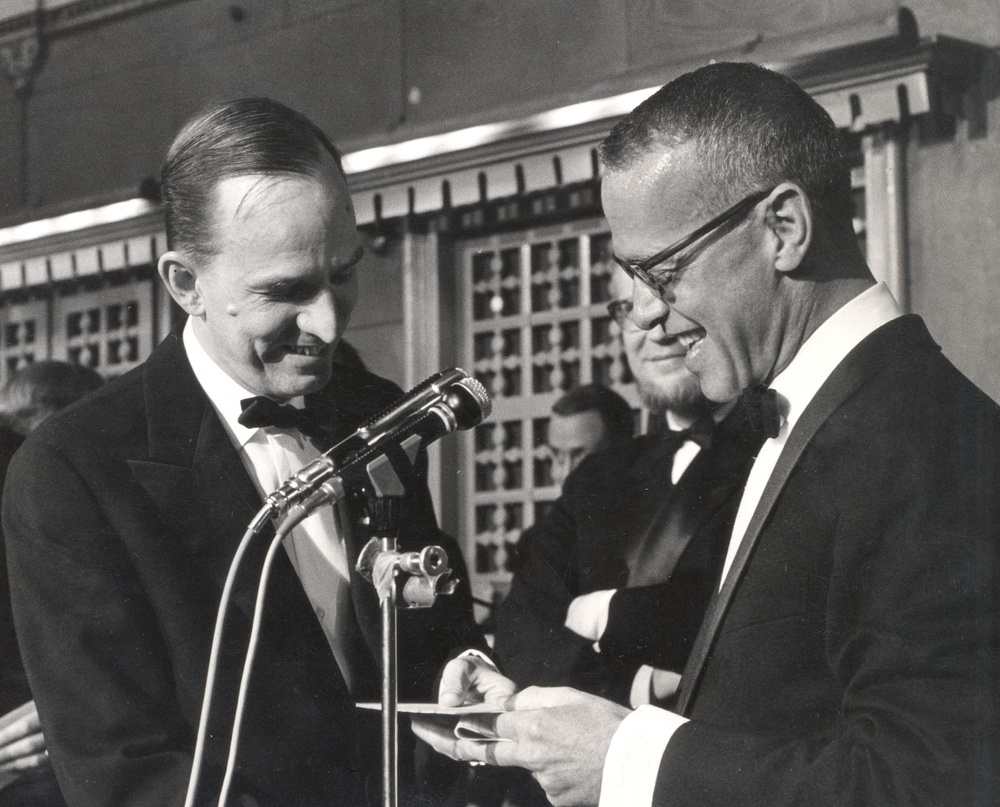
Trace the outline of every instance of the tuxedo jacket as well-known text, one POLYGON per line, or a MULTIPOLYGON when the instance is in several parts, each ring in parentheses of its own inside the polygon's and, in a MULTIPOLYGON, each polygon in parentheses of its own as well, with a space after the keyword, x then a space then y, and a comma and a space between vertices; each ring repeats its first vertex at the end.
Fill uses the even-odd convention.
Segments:
POLYGON ((1000 409, 943 358, 918 316, 906 316, 882 326, 855 348, 835 370, 795 425, 749 527, 744 543, 698 638, 681 683, 680 708, 692 719, 674 734, 662 758, 654 799, 655 805, 857 805, 895 807, 902 805, 993 805, 1000 801, 998 765, 998 626, 1000 519, 1000 409))
POLYGON ((587 457, 567 480, 563 492, 544 518, 525 532, 520 543, 522 556, 507 597, 498 610, 495 653, 504 670, 518 685, 570 686, 627 704, 634 676, 642 664, 682 671, 706 608, 719 579, 736 509, 752 460, 763 438, 738 430, 730 417, 716 427, 712 445, 698 453, 675 487, 671 482, 672 456, 683 440, 675 434, 647 435, 587 457), (607 627, 596 651, 591 642, 564 627, 568 606, 576 596, 604 589, 618 589, 610 604, 607 627), (655 584, 629 587, 630 573, 627 558, 637 540, 667 541, 669 555, 655 584))
MULTIPOLYGON (((12 616, 6 557, 2 532, 0 532, 0 717, 31 699, 15 634, 12 616)), ((0 485, 5 478, 8 466, 13 455, 23 441, 22 435, 0 425, 0 485)))
MULTIPOLYGON (((53 416, 31 435, 10 465, 3 510, 16 624, 55 770, 69 805, 181 805, 187 785, 216 613, 234 550, 262 501, 224 427, 196 381, 178 336, 168 336, 144 365, 114 381, 90 398, 53 416)), ((378 697, 379 611, 374 587, 356 576, 354 565, 364 536, 349 529, 346 538, 352 600, 371 673, 349 694, 318 621, 284 551, 276 554, 241 737, 233 803, 268 805, 352 805, 370 802, 381 771, 377 737, 356 713, 353 701, 378 697)), ((213 703, 201 803, 214 803, 226 757, 235 702, 263 557, 274 533, 269 527, 248 551, 235 584, 213 703)), ((426 611, 401 613, 399 623, 400 699, 431 699, 434 678, 454 648, 480 644, 467 584, 426 611)), ((337 440, 349 435, 364 418, 396 401, 400 390, 382 378, 337 366, 331 383, 316 397, 336 413, 337 440)), ((461 556, 437 530, 430 498, 419 472, 403 503, 402 550, 444 541, 456 571, 464 577, 461 556)))

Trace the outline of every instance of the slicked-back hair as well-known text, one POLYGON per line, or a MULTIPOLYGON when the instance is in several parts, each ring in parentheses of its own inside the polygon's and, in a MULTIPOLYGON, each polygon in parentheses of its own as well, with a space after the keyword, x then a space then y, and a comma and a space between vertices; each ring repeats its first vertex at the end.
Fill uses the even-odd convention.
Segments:
POLYGON ((322 130, 302 114, 272 99, 261 97, 249 97, 213 103, 191 118, 178 133, 170 147, 162 170, 161 189, 165 212, 168 249, 184 250, 201 259, 213 254, 215 241, 211 203, 217 183, 225 178, 255 174, 274 176, 283 174, 317 176, 325 154, 331 157, 342 171, 340 154, 322 130))
POLYGON ((658 148, 671 149, 692 141, 703 166, 706 188, 701 202, 704 215, 714 215, 755 190, 766 190, 783 181, 794 181, 804 189, 821 221, 834 228, 851 224, 850 171, 844 153, 842 138, 828 113, 790 78, 751 63, 716 63, 685 74, 666 85, 617 123, 599 149, 605 170, 621 170, 658 148))
POLYGON ((614 391, 598 384, 588 384, 570 390, 557 400, 552 409, 552 413, 564 417, 591 411, 597 412, 605 428, 605 439, 608 444, 631 439, 634 435, 634 420, 632 411, 627 401, 614 391))

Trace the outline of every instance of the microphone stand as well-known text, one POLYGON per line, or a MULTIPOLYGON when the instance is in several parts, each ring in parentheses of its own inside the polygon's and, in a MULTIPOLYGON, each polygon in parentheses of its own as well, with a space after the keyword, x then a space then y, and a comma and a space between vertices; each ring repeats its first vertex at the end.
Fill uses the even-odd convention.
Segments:
POLYGON ((438 594, 451 594, 458 582, 449 579, 450 571, 446 552, 439 546, 428 546, 419 552, 398 552, 397 541, 401 518, 401 496, 378 495, 374 498, 370 526, 372 536, 361 552, 357 564, 359 574, 374 585, 379 596, 382 628, 382 751, 383 807, 398 807, 398 660, 397 656, 398 608, 421 608, 433 606, 438 594))

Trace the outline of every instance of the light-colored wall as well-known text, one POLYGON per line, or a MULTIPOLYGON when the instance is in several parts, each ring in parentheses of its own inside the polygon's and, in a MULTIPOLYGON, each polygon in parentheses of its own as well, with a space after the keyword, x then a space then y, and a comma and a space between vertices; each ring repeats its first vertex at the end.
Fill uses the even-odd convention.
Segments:
POLYGON ((912 308, 926 318, 929 328, 948 357, 994 399, 1000 400, 1000 245, 1000 46, 1000 4, 995 0, 913 0, 906 5, 914 12, 922 34, 942 34, 982 44, 992 49, 978 86, 964 102, 969 116, 958 122, 954 137, 912 139, 907 162, 910 213, 909 232, 912 308))
POLYGON ((982 86, 992 88, 992 97, 984 103, 982 120, 960 120, 954 137, 939 138, 914 136, 908 149, 909 235, 912 310, 923 315, 945 354, 994 399, 1000 400, 1000 210, 1000 70, 996 58, 986 65, 982 86))

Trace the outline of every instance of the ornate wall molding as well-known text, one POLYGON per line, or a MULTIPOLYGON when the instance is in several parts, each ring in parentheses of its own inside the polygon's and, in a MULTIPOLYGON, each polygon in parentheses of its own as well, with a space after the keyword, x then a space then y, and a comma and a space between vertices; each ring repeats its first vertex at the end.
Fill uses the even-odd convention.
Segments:
POLYGON ((42 8, 0 20, 0 44, 10 39, 18 40, 35 27, 41 26, 47 36, 65 33, 78 28, 154 7, 181 2, 185 0, 78 0, 48 9, 42 8))

